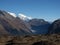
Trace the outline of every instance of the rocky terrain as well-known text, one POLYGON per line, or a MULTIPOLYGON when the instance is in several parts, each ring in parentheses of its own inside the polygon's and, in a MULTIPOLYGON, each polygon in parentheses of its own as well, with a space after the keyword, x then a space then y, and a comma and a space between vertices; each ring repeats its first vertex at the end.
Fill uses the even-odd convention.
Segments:
POLYGON ((0 39, 0 45, 60 45, 60 35, 56 34, 53 34, 49 35, 36 35, 32 36, 34 35, 30 36, 26 35, 28 36, 8 36, 4 35, 6 36, 1 36, 0 39))
POLYGON ((23 22, 25 21, 23 21, 17 17, 16 18, 12 16, 8 13, 5 11, 1 11, 0 9, 0 34, 3 35, 1 34, 14 35, 22 35, 29 34, 33 34, 31 32, 31 28, 30 30, 28 26, 27 28, 28 25, 23 22), (26 25, 27 25, 27 26, 26 27, 26 25))

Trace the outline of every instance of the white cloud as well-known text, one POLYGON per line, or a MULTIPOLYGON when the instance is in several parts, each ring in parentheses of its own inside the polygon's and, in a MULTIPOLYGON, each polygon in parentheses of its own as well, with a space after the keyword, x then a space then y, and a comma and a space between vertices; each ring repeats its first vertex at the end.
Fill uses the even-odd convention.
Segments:
POLYGON ((16 14, 15 13, 7 12, 14 17, 16 17, 16 14))

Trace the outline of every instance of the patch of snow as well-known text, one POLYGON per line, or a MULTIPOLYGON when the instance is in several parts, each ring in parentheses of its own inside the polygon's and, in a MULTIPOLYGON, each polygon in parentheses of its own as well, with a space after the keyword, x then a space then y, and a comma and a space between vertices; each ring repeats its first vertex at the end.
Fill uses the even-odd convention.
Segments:
POLYGON ((17 17, 15 13, 8 12, 11 16, 16 17, 17 17))
POLYGON ((34 30, 31 30, 33 33, 37 31, 34 30))
POLYGON ((32 18, 20 13, 19 15, 18 13, 18 17, 23 20, 25 20, 30 19, 28 20, 32 19, 32 18))

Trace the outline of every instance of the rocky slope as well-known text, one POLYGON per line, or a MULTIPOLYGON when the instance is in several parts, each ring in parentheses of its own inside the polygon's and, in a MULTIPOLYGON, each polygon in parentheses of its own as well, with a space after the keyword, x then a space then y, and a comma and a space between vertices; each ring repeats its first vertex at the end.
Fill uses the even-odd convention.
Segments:
POLYGON ((48 33, 51 34, 60 34, 60 19, 56 20, 51 24, 51 26, 49 28, 48 33))
POLYGON ((16 17, 16 18, 11 15, 5 11, 1 11, 0 9, 0 33, 2 34, 15 35, 23 35, 27 34, 31 34, 33 33, 29 30, 32 30, 27 27, 25 25, 24 21, 23 21, 20 19, 16 17))

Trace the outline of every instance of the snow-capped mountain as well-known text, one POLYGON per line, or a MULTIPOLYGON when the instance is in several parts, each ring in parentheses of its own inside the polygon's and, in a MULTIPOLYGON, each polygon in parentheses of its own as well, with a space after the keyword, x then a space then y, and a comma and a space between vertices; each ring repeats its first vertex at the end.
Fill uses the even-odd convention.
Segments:
POLYGON ((21 14, 16 15, 15 13, 9 12, 8 12, 10 15, 16 18, 17 17, 21 19, 22 20, 27 21, 33 19, 30 17, 25 15, 20 13, 21 14))
POLYGON ((9 13, 5 11, 0 11, 0 35, 16 35, 14 36, 19 35, 25 35, 30 34, 28 35, 32 34, 32 33, 31 29, 27 27, 23 20, 22 20, 18 18, 13 18, 16 17, 14 13, 9 13))
POLYGON ((27 21, 32 19, 32 18, 20 13, 19 15, 18 13, 18 17, 23 20, 27 21))
POLYGON ((15 13, 9 12, 8 12, 11 16, 16 17, 17 17, 15 13))
POLYGON ((16 15, 15 13, 8 12, 0 10, 0 36, 2 34, 15 35, 28 35, 37 34, 41 34, 54 33, 60 33, 60 19, 52 23, 48 23, 50 22, 43 20, 45 19, 35 19, 37 18, 33 19, 30 17, 23 15, 25 14, 20 14, 16 15), (27 23, 27 21, 28 21, 28 22, 27 23), (51 24, 52 24, 52 25, 51 26, 51 24))

